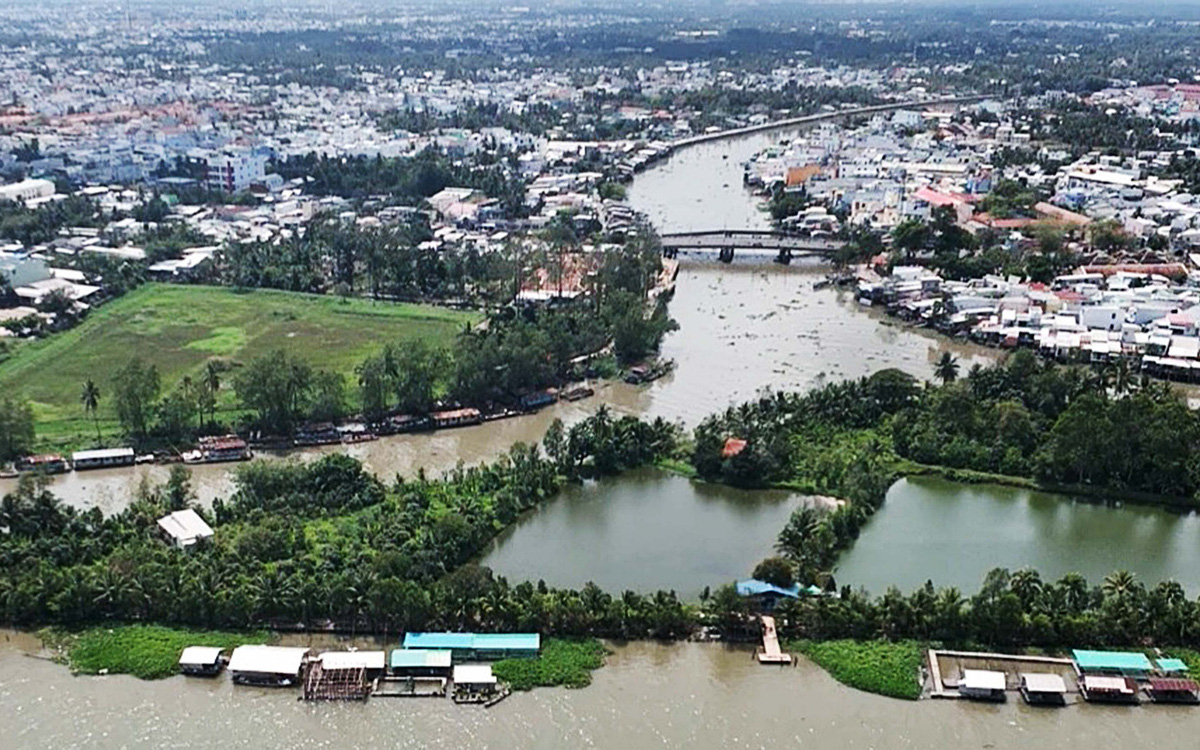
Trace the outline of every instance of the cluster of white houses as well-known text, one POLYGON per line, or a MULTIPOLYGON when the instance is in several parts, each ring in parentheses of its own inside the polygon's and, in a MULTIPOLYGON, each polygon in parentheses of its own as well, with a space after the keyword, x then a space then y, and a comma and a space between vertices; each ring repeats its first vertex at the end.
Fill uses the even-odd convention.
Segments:
POLYGON ((899 317, 988 345, 1008 348, 1029 347, 1045 356, 1066 362, 1101 363, 1123 357, 1140 360, 1142 368, 1152 375, 1181 380, 1200 379, 1200 287, 1190 282, 1199 272, 1190 273, 1185 264, 1129 265, 1082 268, 1044 284, 991 275, 968 281, 947 281, 927 268, 897 267, 884 279, 865 269, 859 272, 858 295, 863 304, 882 304, 899 317))
POLYGON ((301 686, 305 700, 361 700, 373 695, 384 697, 430 697, 451 695, 456 702, 492 704, 507 695, 507 688, 498 681, 487 661, 516 658, 536 658, 540 652, 540 635, 535 633, 501 634, 447 633, 413 633, 405 635, 402 646, 387 653, 383 650, 329 651, 318 653, 306 646, 241 645, 227 658, 221 648, 196 646, 184 649, 179 660, 180 671, 186 675, 215 676, 227 667, 235 684, 278 687, 301 686))

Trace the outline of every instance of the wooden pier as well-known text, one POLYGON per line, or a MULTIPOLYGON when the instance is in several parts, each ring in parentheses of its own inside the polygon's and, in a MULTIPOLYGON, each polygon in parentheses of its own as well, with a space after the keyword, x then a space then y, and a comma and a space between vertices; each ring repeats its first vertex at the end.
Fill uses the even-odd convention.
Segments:
POLYGON ((761 619, 763 627, 763 645, 756 654, 757 659, 760 664, 776 664, 785 665, 793 663, 791 655, 781 652, 774 619, 772 616, 762 615, 761 619))

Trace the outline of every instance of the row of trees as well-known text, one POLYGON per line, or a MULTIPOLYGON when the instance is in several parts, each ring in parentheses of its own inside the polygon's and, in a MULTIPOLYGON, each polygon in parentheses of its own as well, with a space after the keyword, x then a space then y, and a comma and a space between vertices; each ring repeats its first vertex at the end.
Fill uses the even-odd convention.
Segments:
POLYGON ((554 591, 533 583, 511 586, 485 569, 468 564, 496 534, 526 510, 554 495, 567 481, 635 467, 674 453, 678 430, 664 421, 647 422, 602 412, 568 429, 557 422, 545 447, 519 445, 494 464, 458 469, 435 481, 422 475, 386 487, 351 458, 334 454, 307 465, 249 463, 238 472, 235 493, 206 514, 216 530, 215 540, 184 554, 156 539, 156 518, 193 501, 185 470, 179 467, 165 487, 143 487, 130 507, 114 517, 62 506, 38 477, 27 477, 0 502, 0 615, 7 622, 71 624, 116 619, 207 626, 244 627, 282 622, 316 624, 329 621, 357 628, 535 629, 548 633, 580 634, 594 632, 630 637, 675 637, 685 634, 692 621, 688 609, 672 594, 610 596, 591 586, 579 591, 554 591))

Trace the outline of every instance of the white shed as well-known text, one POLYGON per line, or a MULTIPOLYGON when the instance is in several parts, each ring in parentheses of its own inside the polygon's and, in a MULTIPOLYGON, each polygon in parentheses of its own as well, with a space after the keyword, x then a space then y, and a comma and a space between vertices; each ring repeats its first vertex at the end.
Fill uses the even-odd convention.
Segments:
POLYGON ((191 546, 200 540, 213 537, 214 531, 195 510, 189 508, 174 512, 158 520, 158 525, 169 540, 177 547, 184 548, 191 546))

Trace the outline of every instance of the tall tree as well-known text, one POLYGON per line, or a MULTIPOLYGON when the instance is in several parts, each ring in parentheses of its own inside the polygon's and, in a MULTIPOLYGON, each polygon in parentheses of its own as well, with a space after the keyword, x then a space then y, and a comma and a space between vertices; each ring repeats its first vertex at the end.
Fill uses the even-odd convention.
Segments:
POLYGON ((147 365, 137 358, 133 358, 113 376, 113 398, 118 416, 124 430, 129 434, 140 439, 147 435, 151 413, 160 390, 160 380, 157 368, 153 365, 147 365))
POLYGON ((97 410, 101 397, 101 393, 98 387, 92 379, 88 377, 82 387, 80 399, 85 411, 85 415, 89 416, 93 419, 96 430, 97 442, 101 439, 97 410))

